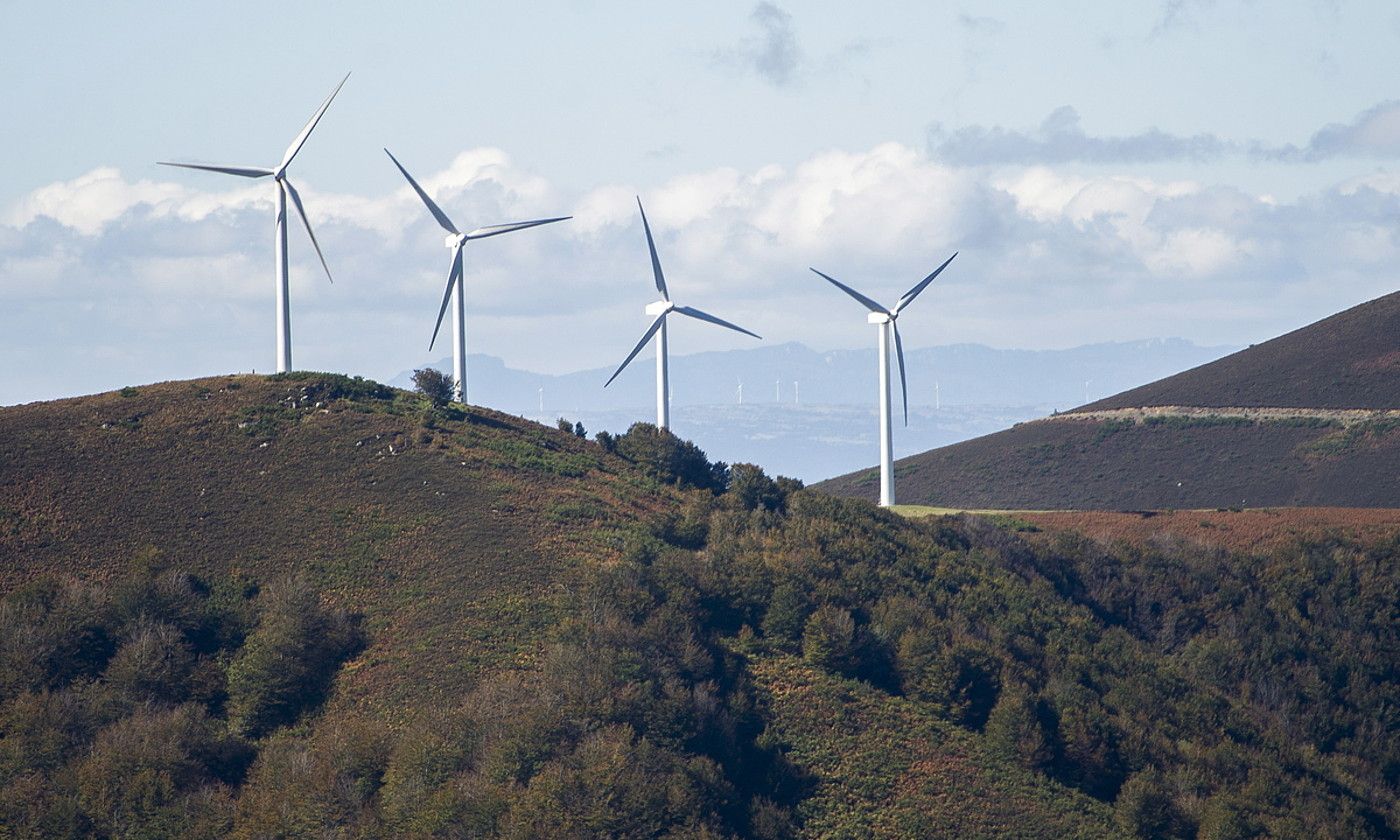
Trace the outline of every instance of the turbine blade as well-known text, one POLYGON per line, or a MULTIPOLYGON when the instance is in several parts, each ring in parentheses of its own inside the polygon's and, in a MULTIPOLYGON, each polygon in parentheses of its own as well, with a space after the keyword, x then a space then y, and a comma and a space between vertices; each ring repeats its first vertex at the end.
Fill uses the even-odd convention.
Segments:
POLYGON ((348 73, 331 93, 305 126, 300 133, 287 149, 278 169, 285 169, 297 154, 328 108, 335 97, 348 79, 350 74, 348 73))
POLYGON ((761 336, 741 327, 692 307, 685 306, 681 307, 675 307, 673 311, 700 320, 709 322, 753 337, 761 340, 761 336))
POLYGON ((480 239, 546 224, 571 219, 571 217, 559 217, 487 226, 472 230, 467 235, 468 239, 480 239))
POLYGON ((666 301, 670 300, 651 230, 638 196, 637 200, 643 223, 651 259, 656 287, 666 301))
POLYGON ((895 306, 893 312, 897 314, 917 297, 951 262, 958 255, 956 251, 952 256, 919 283, 908 291, 895 306))
POLYGON ((460 244, 454 250, 453 259, 446 288, 440 310, 434 330, 429 349, 431 351, 434 345, 450 300, 455 282, 460 284, 463 270, 462 251, 460 244))
POLYGON ((867 307, 870 311, 883 314, 890 314, 887 309, 876 302, 828 275, 813 268, 809 269, 845 292, 853 298, 867 307))
POLYGON ((905 371, 904 355, 902 349, 902 343, 896 321, 891 321, 894 337, 900 380, 903 402, 903 408, 904 424, 907 428, 908 422, 907 385, 905 371))
POLYGON ((396 158, 385 147, 385 151, 440 225, 447 231, 455 235, 460 235, 460 233, 441 209, 427 194, 396 158))
POLYGON ((298 192, 290 181, 284 177, 281 182, 286 188, 298 215, 301 219, 326 274, 328 279, 333 283, 333 279, 308 219, 301 199, 298 192))
POLYGON ((604 385, 605 389, 620 374, 659 329, 666 318, 667 313, 661 313, 652 323, 639 341, 626 358, 604 385))
POLYGON ((273 170, 260 167, 242 166, 223 166, 159 161, 158 165, 195 169, 233 175, 250 178, 261 178, 275 174, 273 170))

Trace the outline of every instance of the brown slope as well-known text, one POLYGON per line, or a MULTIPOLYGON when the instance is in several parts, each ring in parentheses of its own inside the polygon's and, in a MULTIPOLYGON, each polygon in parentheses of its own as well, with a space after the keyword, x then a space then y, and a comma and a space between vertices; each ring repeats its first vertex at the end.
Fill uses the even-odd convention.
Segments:
MULTIPOLYGON (((913 456, 896 463, 897 499, 903 503, 981 509, 1137 509, 1299 506, 1400 508, 1400 428, 1350 435, 1344 430, 1283 424, 1119 425, 1107 420, 1059 420, 1025 423, 1005 431, 913 456)), ((832 493, 876 499, 879 479, 873 469, 832 479, 817 486, 832 493)))
MULTIPOLYGON (((1395 410, 1400 407, 1400 293, 1389 294, 1225 358, 1051 418, 907 458, 897 463, 897 498, 903 503, 972 508, 1062 509, 1206 508, 1244 506, 1400 507, 1400 424, 1393 415, 1343 416, 1341 409, 1395 410), (1153 406, 1172 407, 1163 417, 1133 410, 1153 406), (1227 409, 1278 408, 1267 413, 1227 409)), ((832 479, 817 486, 834 493, 875 499, 877 491, 875 474, 869 470, 832 479)))
POLYGON ((1089 410, 1171 405, 1226 407, 1400 408, 1400 291, 1357 306, 1294 331, 1185 372, 1094 402, 1078 410, 1089 410))

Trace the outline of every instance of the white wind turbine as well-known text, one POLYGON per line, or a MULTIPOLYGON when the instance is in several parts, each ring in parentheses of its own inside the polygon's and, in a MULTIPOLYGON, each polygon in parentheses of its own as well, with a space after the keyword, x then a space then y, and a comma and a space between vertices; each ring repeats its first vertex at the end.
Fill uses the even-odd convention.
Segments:
POLYGON ((348 72, 287 149, 280 163, 274 168, 243 166, 208 165, 159 161, 163 165, 210 171, 255 179, 272 176, 277 187, 275 210, 276 332, 277 372, 282 373, 291 370, 291 350, 286 214, 286 204, 289 196, 306 230, 329 280, 330 273, 308 220, 299 194, 287 176, 286 169, 298 153, 349 76, 348 72))
POLYGON ((654 320, 626 358, 605 384, 604 388, 614 380, 655 334, 657 338, 656 373, 657 393, 657 426, 665 430, 669 425, 669 391, 666 317, 673 312, 718 325, 762 340, 760 336, 748 330, 692 307, 676 305, 670 300, 651 231, 639 198, 638 203, 649 248, 655 283, 663 299, 647 305, 645 309, 646 314, 656 316, 654 320))
POLYGON ((889 346, 892 333, 897 356, 904 409, 904 422, 907 427, 907 391, 902 344, 896 322, 899 315, 956 257, 957 252, 929 275, 903 295, 892 309, 888 309, 833 278, 815 269, 811 270, 845 292, 869 310, 868 323, 878 325, 878 380, 880 427, 880 506, 887 507, 895 504, 892 447, 891 400, 889 384, 889 346))
POLYGON ((572 218, 567 216, 495 225, 477 228, 462 234, 441 209, 426 193, 386 147, 385 151, 436 220, 448 234, 445 240, 446 247, 452 251, 449 275, 440 310, 430 343, 429 350, 433 347, 449 303, 452 302, 454 317, 453 355, 454 379, 454 401, 466 403, 466 347, 462 249, 468 241, 485 238, 572 218))

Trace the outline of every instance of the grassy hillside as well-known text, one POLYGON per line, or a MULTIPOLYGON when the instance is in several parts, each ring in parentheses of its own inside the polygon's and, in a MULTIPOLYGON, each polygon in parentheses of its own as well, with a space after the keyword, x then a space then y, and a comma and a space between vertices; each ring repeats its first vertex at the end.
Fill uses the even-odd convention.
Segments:
POLYGON ((1325 525, 1274 540, 1266 553, 1230 553, 1207 541, 1101 541, 1011 518, 910 520, 772 480, 755 467, 712 465, 695 448, 645 426, 594 441, 481 409, 432 409, 422 398, 345 377, 300 374, 167 383, 0 412, 0 837, 32 837, 748 837, 842 836, 1101 837, 1396 836, 1397 622, 1396 528, 1343 531, 1325 525))
POLYGON ((305 573, 332 603, 362 612, 373 643, 342 682, 339 697, 392 710, 461 692, 485 669, 528 665, 575 566, 616 559, 622 545, 619 532, 674 498, 586 441, 482 408, 424 426, 425 400, 369 383, 336 377, 294 375, 289 377, 242 376, 169 383, 0 411, 0 557, 0 581, 7 589, 47 572, 103 581, 120 575, 137 561, 156 559, 196 573, 240 573, 267 580, 294 569, 305 573))

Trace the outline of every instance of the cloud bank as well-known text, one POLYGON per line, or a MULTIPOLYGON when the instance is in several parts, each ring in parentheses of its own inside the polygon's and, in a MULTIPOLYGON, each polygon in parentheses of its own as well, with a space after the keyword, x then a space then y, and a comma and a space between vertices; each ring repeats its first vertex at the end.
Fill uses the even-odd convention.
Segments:
MULTIPOLYGON (((891 302, 955 249, 962 256, 901 324, 911 347, 971 340, 999 346, 1049 347, 1171 334, 1207 343, 1247 343, 1394 289, 1400 178, 1378 173, 1284 203, 1231 186, 1123 175, 1086 177, 1040 161, 987 169, 894 142, 867 149, 818 153, 791 167, 723 168, 681 174, 642 191, 674 296, 780 341, 798 340, 817 348, 861 346, 871 340, 861 311, 806 272, 811 265, 891 302)), ((270 367, 272 338, 272 188, 157 171, 138 177, 103 168, 37 189, 0 214, 0 351, 9 362, 0 404, 163 379, 270 367)), ((579 192, 565 191, 494 148, 467 149, 435 173, 418 163, 422 182, 459 224, 475 225, 569 213, 574 221, 475 243, 467 250, 468 348, 497 355, 520 367, 559 372, 617 362, 646 324, 641 309, 654 292, 631 184, 604 184, 579 192)), ((291 231, 293 331, 297 366, 383 377, 437 357, 426 348, 448 269, 440 231, 407 186, 377 196, 334 193, 305 182, 301 191, 337 283, 327 285, 302 230, 291 231)), ((743 338, 701 328, 676 330, 674 353, 729 347, 743 338)), ((1053 145, 1081 135, 1071 113, 1050 124, 1038 141, 1053 145)), ((1384 121, 1353 122, 1347 143, 1383 143, 1384 121)), ((1144 156, 1150 139, 1120 138, 1099 153, 1144 156)), ((1001 157, 1030 162, 1035 156, 1009 141, 1001 157)))

